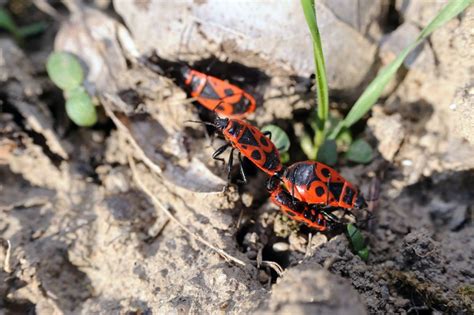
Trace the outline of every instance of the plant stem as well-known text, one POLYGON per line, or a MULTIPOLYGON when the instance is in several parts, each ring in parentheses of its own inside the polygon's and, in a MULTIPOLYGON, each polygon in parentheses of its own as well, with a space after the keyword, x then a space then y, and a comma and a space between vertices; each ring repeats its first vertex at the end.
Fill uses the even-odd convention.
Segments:
POLYGON ((317 91, 317 100, 316 123, 317 128, 314 140, 316 150, 324 142, 325 136, 325 128, 329 113, 329 108, 328 89, 324 58, 319 30, 317 26, 316 11, 314 0, 301 0, 301 2, 305 16, 313 41, 313 49, 315 64, 316 85, 317 91))

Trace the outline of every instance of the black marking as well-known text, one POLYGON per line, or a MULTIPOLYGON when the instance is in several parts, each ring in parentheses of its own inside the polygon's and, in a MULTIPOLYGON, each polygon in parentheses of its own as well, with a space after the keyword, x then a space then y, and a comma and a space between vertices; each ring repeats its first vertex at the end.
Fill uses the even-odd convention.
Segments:
MULTIPOLYGON (((331 182, 329 186, 329 189, 332 194, 336 200, 339 200, 341 195, 344 184, 345 183, 335 182, 331 182)), ((330 201, 334 201, 332 198, 330 201)))
POLYGON ((293 202, 291 195, 287 192, 282 190, 277 194, 275 195, 275 199, 279 204, 279 206, 284 206, 290 209, 294 212, 298 214, 304 213, 305 209, 305 205, 303 202, 297 201, 293 202))
POLYGON ((251 157, 252 158, 256 160, 260 160, 262 157, 260 153, 257 149, 256 149, 252 152, 251 157))
POLYGON ((219 105, 214 109, 219 110, 223 111, 224 110, 224 106, 221 104, 219 105))
POLYGON ((229 129, 228 128, 228 133, 235 137, 237 137, 240 133, 241 130, 244 126, 237 121, 233 120, 231 120, 231 125, 229 129))
POLYGON ((261 144, 264 146, 268 146, 268 142, 265 136, 262 136, 260 139, 261 144))
POLYGON ((232 104, 233 110, 233 114, 242 114, 247 112, 249 107, 251 103, 249 99, 248 99, 242 92, 241 97, 238 102, 232 104))
POLYGON ((250 129, 250 128, 246 127, 242 135, 238 141, 239 144, 246 144, 254 146, 258 146, 258 143, 250 129))
POLYGON ((199 96, 204 98, 211 99, 220 99, 219 95, 218 95, 208 80, 206 83, 204 87, 199 96))
POLYGON ((325 191, 324 188, 320 187, 322 186, 317 186, 315 190, 315 192, 318 197, 322 197, 325 191))
POLYGON ((281 164, 281 162, 278 154, 275 148, 271 152, 267 153, 266 154, 266 160, 263 166, 264 169, 272 171, 277 169, 281 164))
POLYGON ((294 185, 301 186, 305 186, 310 187, 311 183, 318 180, 317 176, 315 174, 315 164, 295 163, 287 169, 285 176, 289 179, 294 179, 294 185))
POLYGON ((352 200, 355 192, 350 187, 346 187, 344 196, 343 201, 346 203, 350 205, 352 204, 352 200))
POLYGON ((224 92, 226 96, 230 96, 234 95, 234 93, 232 89, 228 88, 224 90, 224 92))
POLYGON ((192 90, 192 91, 196 91, 199 87, 201 84, 203 79, 201 77, 194 75, 192 78, 190 85, 192 90))
POLYGON ((321 173, 324 177, 328 178, 330 175, 330 170, 327 168, 325 167, 321 169, 321 173))

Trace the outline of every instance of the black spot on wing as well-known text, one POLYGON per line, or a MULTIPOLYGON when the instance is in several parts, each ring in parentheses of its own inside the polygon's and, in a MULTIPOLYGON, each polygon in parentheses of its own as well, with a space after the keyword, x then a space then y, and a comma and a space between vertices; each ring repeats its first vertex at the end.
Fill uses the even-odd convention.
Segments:
POLYGON ((328 168, 324 167, 321 169, 321 171, 322 175, 327 178, 330 176, 330 170, 328 168))
POLYGON ((275 149, 268 153, 264 153, 266 154, 266 160, 263 166, 266 169, 272 171, 276 171, 279 167, 281 164, 281 162, 278 154, 276 150, 277 149, 275 149))
POLYGON ((268 141, 267 139, 263 134, 260 139, 261 144, 264 146, 268 146, 268 141))
POLYGON ((323 196, 325 191, 324 188, 320 187, 322 186, 317 186, 315 190, 315 192, 318 197, 322 197, 323 196))
POLYGON ((259 151, 258 150, 254 150, 251 154, 251 158, 255 159, 256 160, 260 160, 262 157, 259 151))
POLYGON ((242 114, 247 112, 251 103, 249 99, 243 94, 242 93, 240 99, 236 102, 232 104, 233 112, 233 114, 242 114))
POLYGON ((226 96, 230 96, 234 95, 234 93, 232 89, 228 88, 224 90, 224 92, 226 96))
POLYGON ((346 187, 344 196, 343 201, 348 204, 352 204, 352 200, 355 192, 349 187, 346 187))
POLYGON ((340 198, 342 191, 344 183, 336 182, 330 182, 328 186, 330 191, 336 200, 340 200, 340 198))
POLYGON ((212 86, 209 81, 206 81, 206 83, 203 89, 200 94, 200 98, 201 97, 209 99, 221 99, 219 95, 217 94, 212 86))
POLYGON ((258 146, 258 142, 257 141, 252 133, 249 128, 245 128, 245 129, 242 135, 238 141, 238 143, 242 144, 246 144, 254 146, 258 146))

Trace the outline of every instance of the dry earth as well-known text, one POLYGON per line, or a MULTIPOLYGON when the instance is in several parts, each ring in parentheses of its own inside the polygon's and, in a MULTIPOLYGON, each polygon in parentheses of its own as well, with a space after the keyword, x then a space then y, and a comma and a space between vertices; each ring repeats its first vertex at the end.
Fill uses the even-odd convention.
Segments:
MULTIPOLYGON (((69 13, 60 6, 61 22, 29 8, 52 24, 41 37, 22 49, 4 34, 0 38, 0 263, 0 314, 32 313, 205 314, 210 313, 259 314, 474 313, 474 231, 471 224, 474 205, 474 103, 474 7, 437 31, 411 55, 368 119, 356 127, 356 133, 377 147, 377 156, 369 165, 338 165, 344 176, 368 195, 370 188, 377 187, 377 200, 372 203, 373 218, 363 230, 371 248, 368 263, 353 253, 345 235, 323 235, 298 226, 284 218, 268 200, 263 175, 249 168, 249 186, 226 185, 224 168, 209 158, 221 140, 211 143, 203 127, 184 123, 204 116, 175 83, 139 61, 155 52, 161 56, 205 65, 214 59, 212 71, 252 87, 261 103, 250 121, 259 126, 272 122, 286 129, 292 138, 291 161, 305 159, 296 142, 314 102, 314 91, 310 90, 312 62, 309 38, 298 2, 289 2, 271 14, 264 3, 225 9, 218 1, 183 1, 171 6, 163 1, 113 1, 114 12, 107 1, 96 1, 94 8, 67 1, 69 13), (61 92, 48 80, 43 66, 52 48, 76 53, 87 70, 86 87, 100 104, 100 121, 93 129, 76 128, 65 116, 61 92), (182 32, 189 38, 183 46, 182 32)), ((432 1, 361 1, 358 7, 348 0, 322 1, 318 6, 334 110, 345 111, 382 65, 390 61, 436 13, 442 4, 432 1)))

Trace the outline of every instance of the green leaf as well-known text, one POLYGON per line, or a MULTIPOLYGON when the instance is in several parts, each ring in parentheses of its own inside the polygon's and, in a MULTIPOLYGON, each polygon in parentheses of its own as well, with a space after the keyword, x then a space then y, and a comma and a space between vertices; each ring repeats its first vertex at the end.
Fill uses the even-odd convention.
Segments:
POLYGON ((329 105, 328 88, 324 57, 323 52, 319 30, 317 25, 316 8, 313 0, 301 0, 301 2, 304 13, 312 37, 313 45, 313 49, 315 64, 315 68, 317 95, 317 114, 316 121, 318 130, 315 134, 315 144, 317 149, 323 142, 325 137, 325 126, 329 113, 329 105))
POLYGON ((469 6, 474 1, 470 0, 451 0, 426 27, 421 31, 416 40, 403 50, 397 57, 397 58, 381 70, 377 76, 369 85, 353 106, 348 114, 345 118, 329 136, 330 139, 335 139, 344 126, 348 128, 363 117, 371 108, 376 103, 386 86, 394 76, 404 60, 414 48, 415 48, 427 37, 434 31, 456 16, 469 6))
POLYGON ((97 121, 97 115, 96 110, 89 95, 87 93, 81 86, 75 89, 67 92, 66 109, 67 114, 70 119, 76 124, 80 126, 87 127, 94 125, 97 121))
POLYGON ((4 9, 0 8, 0 28, 2 28, 6 30, 12 34, 16 37, 18 36, 17 26, 16 25, 8 11, 4 9))
POLYGON ((369 251, 364 238, 363 236, 357 227, 351 223, 350 223, 346 226, 348 238, 350 242, 352 247, 359 257, 365 261, 368 259, 369 251))
POLYGON ((349 148, 349 149, 346 154, 346 158, 351 161, 359 163, 366 163, 370 162, 373 158, 373 150, 369 144, 364 140, 363 139, 359 139, 355 141, 354 141, 349 148))
POLYGON ((281 152, 280 159, 283 164, 289 162, 290 160, 290 156, 289 152, 283 152, 282 154, 281 152))
POLYGON ((365 248, 361 250, 357 251, 357 255, 364 261, 367 261, 369 256, 369 250, 367 246, 366 248, 365 248))
POLYGON ((261 130, 263 132, 270 132, 271 134, 271 140, 279 150, 280 154, 288 151, 290 147, 290 141, 288 136, 284 130, 278 126, 272 124, 264 126, 261 130))
POLYGON ((32 36, 42 32, 46 29, 47 25, 45 22, 38 22, 36 23, 35 23, 18 28, 18 35, 23 38, 26 37, 32 36))
POLYGON ((314 145, 312 138, 306 133, 305 133, 299 138, 301 148, 302 150, 310 160, 314 160, 316 159, 317 151, 316 147, 314 145))
POLYGON ((333 140, 326 140, 321 146, 318 150, 317 157, 317 161, 330 165, 332 165, 336 164, 337 160, 337 149, 336 142, 333 140))
POLYGON ((60 88, 66 91, 74 89, 78 87, 82 84, 84 77, 84 73, 82 68, 77 58, 73 55, 69 53, 63 52, 55 52, 50 55, 47 62, 46 68, 49 76, 52 81, 60 88))
POLYGON ((336 139, 336 143, 338 148, 343 151, 349 150, 348 149, 351 144, 353 140, 352 135, 349 129, 344 128, 339 134, 336 139))

